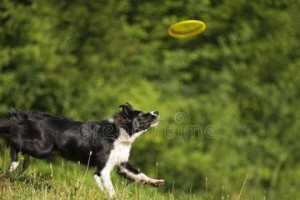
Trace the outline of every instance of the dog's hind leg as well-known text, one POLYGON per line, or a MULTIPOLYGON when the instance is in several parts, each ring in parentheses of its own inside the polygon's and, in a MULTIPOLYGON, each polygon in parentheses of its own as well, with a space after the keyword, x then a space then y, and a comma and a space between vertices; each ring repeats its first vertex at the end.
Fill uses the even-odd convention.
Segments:
POLYGON ((15 170, 16 170, 19 165, 18 154, 19 152, 17 148, 16 148, 12 145, 10 145, 10 154, 12 163, 11 164, 9 168, 10 173, 11 172, 15 170))
POLYGON ((22 155, 24 156, 24 159, 22 167, 22 172, 23 172, 29 167, 30 161, 30 156, 27 154, 22 155))

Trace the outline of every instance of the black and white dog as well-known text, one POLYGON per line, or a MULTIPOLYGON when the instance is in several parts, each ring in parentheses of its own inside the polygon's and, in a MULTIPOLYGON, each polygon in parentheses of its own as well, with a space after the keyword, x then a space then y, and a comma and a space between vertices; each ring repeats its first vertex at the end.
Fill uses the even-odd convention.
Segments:
POLYGON ((150 178, 129 164, 129 158, 131 146, 135 139, 148 129, 158 124, 159 112, 155 111, 145 113, 134 109, 129 103, 120 106, 121 111, 108 120, 93 122, 88 122, 74 121, 67 118, 39 112, 12 112, 3 117, 0 117, 0 135, 4 137, 10 144, 10 151, 12 162, 9 169, 11 171, 15 170, 19 165, 18 154, 20 151, 24 156, 23 170, 27 168, 30 156, 43 159, 51 156, 55 150, 63 157, 69 160, 75 161, 79 161, 84 164, 97 167, 94 178, 101 191, 106 190, 110 197, 114 197, 115 193, 110 176, 110 172, 117 165, 119 174, 131 180, 140 182, 158 187, 164 184, 164 180, 150 178))

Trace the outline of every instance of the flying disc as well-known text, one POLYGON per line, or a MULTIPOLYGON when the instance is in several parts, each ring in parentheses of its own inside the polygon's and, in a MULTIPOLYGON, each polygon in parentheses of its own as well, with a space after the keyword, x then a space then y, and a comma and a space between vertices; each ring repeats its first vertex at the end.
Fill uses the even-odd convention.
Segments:
POLYGON ((201 21, 197 20, 183 20, 185 21, 178 22, 171 25, 168 30, 168 34, 173 37, 178 38, 187 38, 195 36, 205 31, 206 27, 205 23, 201 21))

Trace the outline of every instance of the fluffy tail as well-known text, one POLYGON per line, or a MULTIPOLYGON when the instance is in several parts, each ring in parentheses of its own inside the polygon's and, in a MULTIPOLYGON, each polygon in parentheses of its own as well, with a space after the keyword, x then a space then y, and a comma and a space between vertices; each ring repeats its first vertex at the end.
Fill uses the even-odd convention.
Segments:
POLYGON ((12 124, 12 120, 11 122, 10 119, 5 116, 4 117, 0 117, 0 135, 7 133, 6 134, 8 133, 10 128, 12 124))
POLYGON ((14 113, 10 113, 5 116, 0 117, 0 135, 4 134, 8 134, 9 133, 12 126, 17 124, 21 121, 28 118, 28 114, 24 112, 12 112, 14 113))
POLYGON ((9 128, 10 128, 9 122, 2 118, 0 118, 0 135, 5 134, 7 134, 9 132, 9 128))

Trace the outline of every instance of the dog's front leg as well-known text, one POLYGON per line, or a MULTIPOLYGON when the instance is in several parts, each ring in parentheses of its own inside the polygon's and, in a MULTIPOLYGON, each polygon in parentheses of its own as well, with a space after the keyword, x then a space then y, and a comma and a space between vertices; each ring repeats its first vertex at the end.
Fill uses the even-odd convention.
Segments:
POLYGON ((110 171, 106 170, 103 170, 101 173, 101 178, 103 182, 104 186, 108 193, 110 198, 114 198, 115 196, 115 191, 111 181, 110 175, 110 171))
POLYGON ((160 179, 154 179, 149 177, 143 173, 136 169, 127 162, 123 163, 122 162, 119 166, 118 173, 128 179, 131 180, 144 183, 144 184, 148 184, 153 186, 155 187, 159 187, 163 185, 164 185, 165 181, 160 179))
POLYGON ((97 185, 102 192, 104 191, 103 183, 101 178, 100 175, 100 174, 95 173, 94 176, 94 180, 96 181, 97 185))
POLYGON ((110 176, 111 168, 112 167, 104 167, 101 171, 98 167, 94 175, 94 178, 98 186, 101 191, 104 191, 104 188, 108 193, 110 198, 114 198, 115 196, 115 191, 112 184, 110 176))

